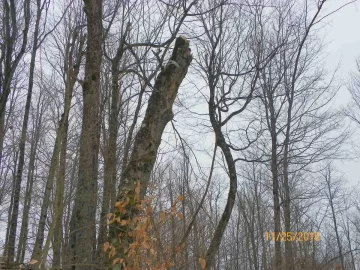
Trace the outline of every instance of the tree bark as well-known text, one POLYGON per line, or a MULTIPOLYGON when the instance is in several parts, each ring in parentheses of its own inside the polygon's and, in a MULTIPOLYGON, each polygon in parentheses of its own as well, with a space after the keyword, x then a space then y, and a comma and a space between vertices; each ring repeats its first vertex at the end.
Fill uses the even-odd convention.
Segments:
POLYGON ((94 269, 95 257, 95 249, 94 251, 96 217, 97 195, 98 158, 100 135, 100 118, 99 114, 100 104, 100 72, 102 57, 102 1, 98 0, 84 0, 85 7, 84 8, 87 20, 87 48, 86 53, 85 76, 83 84, 83 114, 82 129, 80 139, 79 170, 77 187, 75 195, 75 201, 70 226, 70 239, 72 254, 72 269, 86 270, 94 269))
MULTIPOLYGON (((134 146, 128 163, 122 174, 117 198, 119 202, 127 196, 132 196, 137 181, 140 181, 140 198, 143 198, 146 192, 150 176, 152 170, 156 159, 158 148, 161 142, 161 138, 166 125, 173 117, 172 107, 180 85, 186 74, 192 59, 189 47, 189 41, 183 37, 177 37, 174 49, 171 57, 165 68, 159 74, 155 82, 154 89, 149 99, 147 108, 144 119, 138 132, 135 137, 134 146)), ((126 214, 121 214, 116 208, 114 213, 123 219, 127 219, 132 216, 136 215, 136 210, 129 207, 126 214)), ((121 238, 121 243, 120 255, 123 255, 128 245, 131 241, 130 237, 127 235, 121 238)), ((117 236, 121 228, 118 224, 110 228, 110 239, 117 241, 117 236)))

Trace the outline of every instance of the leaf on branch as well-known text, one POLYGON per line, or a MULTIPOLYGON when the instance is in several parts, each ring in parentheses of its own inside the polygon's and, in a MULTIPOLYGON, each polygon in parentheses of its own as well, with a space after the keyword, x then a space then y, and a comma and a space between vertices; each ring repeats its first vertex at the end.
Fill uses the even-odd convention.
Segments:
POLYGON ((199 264, 200 262, 201 269, 205 269, 206 265, 206 262, 204 258, 200 257, 199 260, 199 264))
POLYGON ((152 248, 151 247, 148 242, 144 242, 146 241, 142 242, 142 244, 141 244, 144 248, 148 249, 152 248))
POLYGON ((121 204, 118 208, 120 213, 123 214, 127 213, 126 212, 126 211, 121 204))
POLYGON ((148 205, 146 209, 146 213, 149 217, 150 216, 152 212, 152 208, 149 204, 149 207, 148 205))
POLYGON ((171 208, 171 214, 172 216, 176 215, 176 205, 173 205, 171 208))
POLYGON ((166 214, 164 210, 163 209, 160 213, 160 220, 161 222, 165 222, 166 218, 166 214))
POLYGON ((123 262, 123 259, 119 258, 117 258, 113 260, 112 265, 118 264, 123 262))
POLYGON ((121 219, 122 218, 118 217, 114 219, 116 220, 115 221, 120 224, 121 223, 121 219))
POLYGON ((109 242, 107 242, 103 244, 103 249, 105 253, 108 249, 110 245, 109 242))
POLYGON ((124 200, 121 204, 122 207, 124 207, 129 204, 130 200, 129 197, 126 197, 125 202, 124 200))
POLYGON ((32 260, 28 263, 31 265, 38 263, 38 261, 34 259, 30 259, 32 260))
POLYGON ((183 214, 181 213, 177 213, 177 215, 180 221, 181 220, 183 219, 183 214))
POLYGON ((119 222, 121 226, 125 226, 130 222, 127 220, 121 220, 123 221, 119 222))
POLYGON ((108 223, 109 225, 114 223, 115 222, 115 218, 113 216, 109 221, 108 223))
POLYGON ((112 245, 111 250, 109 254, 109 258, 111 258, 115 256, 116 252, 115 246, 114 248, 112 245))

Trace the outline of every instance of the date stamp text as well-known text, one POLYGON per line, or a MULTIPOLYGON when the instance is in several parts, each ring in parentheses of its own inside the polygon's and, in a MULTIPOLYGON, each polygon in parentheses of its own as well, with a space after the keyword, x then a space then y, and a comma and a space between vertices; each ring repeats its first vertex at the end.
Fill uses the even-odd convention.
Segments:
POLYGON ((287 242, 292 242, 296 241, 301 242, 316 241, 320 241, 321 237, 321 236, 320 232, 276 232, 278 233, 272 232, 265 232, 265 237, 266 241, 287 242))

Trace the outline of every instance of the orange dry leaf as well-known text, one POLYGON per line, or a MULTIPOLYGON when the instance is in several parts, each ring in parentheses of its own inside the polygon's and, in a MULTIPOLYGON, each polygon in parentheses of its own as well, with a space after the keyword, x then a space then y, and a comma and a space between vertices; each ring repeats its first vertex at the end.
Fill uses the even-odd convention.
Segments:
POLYGON ((152 207, 149 205, 148 207, 147 205, 146 212, 146 213, 148 216, 151 215, 152 211, 152 207))
POLYGON ((200 257, 199 260, 199 264, 200 262, 201 269, 205 269, 206 265, 206 263, 205 259, 204 259, 200 257))
POLYGON ((120 217, 116 217, 118 218, 115 218, 115 220, 117 223, 121 223, 121 221, 120 217))
POLYGON ((115 207, 117 207, 117 208, 121 205, 121 201, 120 203, 119 201, 115 203, 115 207))
POLYGON ((115 246, 114 248, 112 245, 111 250, 109 254, 109 258, 114 257, 116 253, 116 251, 115 246))
POLYGON ((120 223, 121 226, 124 226, 128 224, 128 220, 122 220, 120 223))
POLYGON ((36 264, 38 261, 34 259, 30 259, 32 260, 28 263, 31 265, 36 264))
POLYGON ((173 205, 171 208, 171 214, 172 216, 176 215, 176 205, 173 205))
POLYGON ((122 207, 124 207, 129 204, 130 201, 129 197, 126 197, 125 199, 121 204, 122 207))
POLYGON ((161 222, 165 222, 166 218, 166 215, 164 210, 163 209, 160 213, 160 220, 161 222))
POLYGON ((183 214, 181 213, 177 213, 177 215, 180 221, 181 220, 183 219, 183 214))
POLYGON ((122 263, 123 259, 117 258, 113 260, 112 264, 114 265, 118 263, 122 263))
POLYGON ((150 249, 150 246, 148 242, 142 242, 142 244, 141 244, 144 248, 149 249, 150 249))
POLYGON ((122 205, 118 205, 120 206, 118 208, 120 213, 122 214, 126 213, 126 209, 125 211, 123 207, 122 206, 122 205))
POLYGON ((133 224, 137 224, 140 220, 139 218, 135 216, 132 220, 133 222, 133 224))
POLYGON ((110 245, 109 246, 109 242, 107 242, 103 244, 103 249, 105 253, 108 249, 110 245))

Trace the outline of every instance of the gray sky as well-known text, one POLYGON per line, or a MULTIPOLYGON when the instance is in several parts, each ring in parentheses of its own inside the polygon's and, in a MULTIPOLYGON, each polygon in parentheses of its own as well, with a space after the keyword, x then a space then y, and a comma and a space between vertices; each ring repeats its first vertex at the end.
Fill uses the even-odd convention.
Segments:
MULTIPOLYGON (((323 30, 326 36, 325 40, 327 44, 326 50, 328 57, 327 62, 328 70, 333 70, 340 63, 338 78, 345 83, 349 81, 349 73, 355 69, 355 61, 356 57, 360 56, 360 34, 359 30, 360 26, 360 1, 358 0, 357 2, 347 6, 341 10, 332 15, 328 19, 329 24, 323 30)), ((345 175, 351 184, 356 184, 360 182, 360 162, 358 160, 353 162, 347 161, 337 165, 340 170, 345 173, 345 175)), ((327 12, 335 10, 342 5, 350 1, 348 0, 330 0, 326 9, 327 12)), ((345 86, 343 86, 340 91, 337 100, 343 104, 349 101, 350 96, 345 86)))

